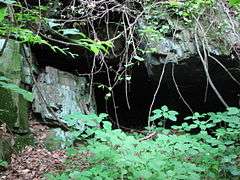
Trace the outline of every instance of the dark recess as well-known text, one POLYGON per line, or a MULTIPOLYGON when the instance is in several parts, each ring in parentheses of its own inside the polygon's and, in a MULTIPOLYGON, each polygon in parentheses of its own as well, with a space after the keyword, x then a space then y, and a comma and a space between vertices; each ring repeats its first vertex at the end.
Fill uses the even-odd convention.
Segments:
MULTIPOLYGON (((157 87, 159 77, 157 75, 154 77, 149 77, 145 65, 143 64, 134 67, 132 71, 132 78, 128 94, 131 109, 128 109, 126 101, 125 83, 123 81, 116 86, 114 90, 117 112, 120 125, 128 128, 141 129, 147 125, 148 112, 152 101, 153 95, 157 87)), ((223 111, 226 109, 219 100, 210 86, 208 87, 207 100, 205 103, 204 99, 206 87, 206 77, 199 59, 197 58, 193 58, 181 64, 175 65, 174 72, 175 78, 182 95, 191 107, 194 112, 214 112, 223 111)), ((88 73, 91 66, 91 57, 86 53, 82 53, 82 57, 74 59, 69 56, 54 52, 43 46, 33 47, 33 50, 40 68, 41 69, 47 66, 52 66, 64 71, 70 72, 74 74, 81 74, 88 73)), ((180 114, 179 118, 180 120, 191 113, 182 100, 177 91, 172 78, 172 64, 170 63, 166 65, 165 75, 155 101, 153 109, 157 109, 164 105, 168 105, 169 109, 178 111, 180 114)), ((209 64, 209 69, 212 80, 222 96, 229 106, 239 107, 239 99, 240 89, 238 84, 232 80, 226 72, 215 62, 211 61, 209 64)), ((116 122, 113 103, 110 97, 106 102, 105 97, 107 91, 98 88, 97 85, 102 84, 108 86, 107 74, 103 68, 103 71, 94 76, 94 87, 98 113, 107 112, 109 115, 111 120, 116 128, 116 122)), ((235 60, 227 59, 227 57, 222 57, 226 60, 224 65, 229 69, 236 79, 240 80, 239 70, 235 67, 239 67, 239 62, 235 60)), ((161 72, 163 66, 159 66, 152 69, 155 72, 161 72)), ((115 74, 110 72, 111 79, 115 74)))
MULTIPOLYGON (((129 110, 126 103, 125 85, 124 82, 120 83, 114 90, 116 104, 119 122, 121 126, 130 128, 141 129, 147 125, 148 112, 152 101, 153 95, 157 87, 157 86, 159 77, 149 77, 146 69, 144 65, 134 67, 132 74, 132 79, 130 89, 128 93, 131 109, 129 110)), ((178 85, 179 90, 181 94, 191 107, 194 112, 204 113, 207 112, 216 112, 225 111, 225 108, 212 89, 208 84, 208 88, 206 101, 204 100, 207 82, 205 73, 203 70, 202 65, 199 59, 196 58, 187 60, 184 64, 175 65, 174 72, 175 79, 178 85)), ((191 115, 191 111, 187 107, 182 100, 177 90, 172 77, 172 64, 170 63, 166 65, 165 74, 154 104, 154 109, 160 108, 161 106, 166 105, 172 110, 176 110, 180 113, 178 122, 174 124, 180 124, 185 116, 191 115)), ((230 107, 239 107, 239 102, 240 86, 235 82, 232 79, 216 62, 212 61, 209 64, 209 69, 210 75, 214 84, 223 98, 230 107)), ((235 67, 239 67, 239 63, 237 60, 227 59, 227 57, 222 57, 223 63, 237 80, 240 81, 239 70, 235 67)), ((97 88, 95 88, 96 99, 99 112, 106 112, 106 105, 104 97, 106 92, 97 88)), ((114 109, 111 99, 109 99, 107 105, 107 110, 112 120, 115 121, 114 109)), ((95 79, 102 84, 106 83, 106 75, 102 75, 95 79)), ((155 69, 160 73, 162 69, 162 66, 155 69)), ((171 123, 167 124, 167 126, 174 125, 171 123)))
POLYGON ((66 55, 60 52, 59 51, 55 52, 48 47, 44 45, 38 45, 32 47, 33 54, 35 55, 39 69, 41 70, 45 68, 45 66, 51 66, 63 71, 69 72, 77 75, 78 74, 84 74, 89 73, 89 70, 91 66, 91 61, 87 60, 91 58, 90 57, 89 53, 86 53, 86 50, 74 50, 77 52, 74 52, 81 55, 74 58, 68 54, 66 55))

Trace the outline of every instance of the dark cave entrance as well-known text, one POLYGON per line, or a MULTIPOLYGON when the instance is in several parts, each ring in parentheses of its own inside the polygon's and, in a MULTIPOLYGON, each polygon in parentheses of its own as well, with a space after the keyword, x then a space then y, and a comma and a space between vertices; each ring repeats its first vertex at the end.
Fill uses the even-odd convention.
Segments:
MULTIPOLYGON (((140 64, 132 69, 132 76, 127 95, 130 105, 130 109, 128 108, 126 98, 125 84, 123 80, 113 89, 116 109, 115 109, 111 98, 106 101, 105 97, 108 91, 98 88, 99 84, 109 85, 108 84, 107 74, 103 68, 103 72, 94 75, 94 90, 98 113, 108 113, 110 118, 116 128, 116 121, 115 110, 117 114, 118 120, 121 127, 137 129, 141 129, 147 126, 147 122, 149 109, 153 99, 153 95, 157 87, 159 76, 162 70, 163 66, 157 66, 152 68, 153 74, 156 74, 152 77, 149 77, 147 69, 144 64, 140 64)), ((215 112, 224 111, 225 108, 209 85, 206 94, 206 77, 203 70, 202 65, 198 58, 192 58, 181 64, 176 64, 175 67, 174 74, 179 90, 186 101, 190 105, 194 112, 204 113, 205 112, 215 112), (205 96, 207 97, 205 102, 205 96)), ((76 75, 89 73, 89 70, 91 66, 91 61, 87 61, 87 58, 92 59, 86 53, 75 59, 68 56, 59 55, 58 53, 49 52, 45 47, 38 47, 32 50, 35 54, 40 70, 46 66, 52 66, 64 71, 70 72, 76 75)), ((191 113, 181 98, 172 77, 172 63, 168 63, 166 66, 162 82, 154 103, 153 110, 159 108, 164 105, 168 105, 169 109, 174 110, 180 113, 178 122, 181 123, 181 119, 191 114, 191 113)), ((231 78, 216 62, 212 61, 209 65, 209 72, 216 87, 223 98, 231 107, 239 107, 239 102, 240 86, 235 82, 231 78)), ((227 60, 224 65, 229 69, 234 77, 240 81, 239 62, 232 60, 227 60)), ((111 79, 115 75, 110 73, 111 79)), ((227 57, 221 58, 226 59, 227 57)))
MULTIPOLYGON (((199 59, 195 57, 182 64, 174 65, 174 75, 175 83, 173 79, 172 74, 173 63, 166 64, 165 73, 162 82, 154 103, 153 110, 159 108, 164 105, 166 105, 172 110, 179 112, 177 124, 181 123, 184 117, 192 114, 180 96, 180 94, 189 105, 193 112, 205 113, 208 112, 221 112, 226 110, 225 107, 216 95, 211 86, 207 82, 206 76, 201 63, 199 59), (178 90, 177 91, 176 84, 177 83, 178 90)), ((131 109, 127 108, 125 86, 124 82, 120 83, 114 90, 116 106, 116 109, 120 126, 135 129, 141 129, 147 126, 147 122, 149 109, 153 99, 153 95, 157 87, 159 76, 149 77, 146 67, 143 65, 137 66, 133 69, 131 83, 128 94, 131 109)), ((224 69, 215 61, 211 61, 209 64, 209 70, 210 76, 216 88, 229 107, 239 107, 239 101, 240 87, 238 83, 234 81, 224 69)), ((99 112, 105 112, 107 109, 112 121, 116 122, 114 106, 110 98, 106 103, 105 96, 106 92, 95 87, 95 92, 98 109, 99 112)), ((240 63, 236 59, 234 60, 228 59, 222 63, 229 71, 236 80, 240 81, 240 76, 238 68, 240 63)), ((96 79, 103 84, 106 78, 104 75, 96 79)), ((161 73, 163 66, 159 66, 152 70, 161 73)), ((227 59, 227 57, 222 57, 221 59, 227 59)))

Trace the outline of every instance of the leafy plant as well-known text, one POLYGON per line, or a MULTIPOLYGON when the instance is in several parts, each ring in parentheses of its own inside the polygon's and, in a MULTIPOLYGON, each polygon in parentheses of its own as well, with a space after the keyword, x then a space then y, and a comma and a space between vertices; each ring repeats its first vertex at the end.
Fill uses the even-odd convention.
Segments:
POLYGON ((33 96, 31 92, 24 90, 26 89, 21 88, 15 84, 11 83, 10 79, 7 78, 3 76, 0 76, 0 87, 11 90, 12 91, 16 93, 20 94, 28 101, 32 102, 33 100, 33 96))
POLYGON ((111 48, 112 48, 113 45, 111 41, 95 41, 89 38, 84 34, 77 29, 75 28, 64 28, 59 30, 63 34, 61 35, 69 37, 72 41, 73 42, 89 50, 95 54, 96 55, 97 55, 101 52, 106 53, 108 53, 108 49, 111 48))
MULTIPOLYGON (((80 138, 86 142, 86 146, 74 150, 68 155, 87 152, 92 155, 88 159, 89 165, 81 171, 78 166, 72 168, 59 174, 48 174, 48 179, 113 179, 219 179, 239 177, 240 171, 239 161, 240 149, 237 143, 239 143, 240 117, 240 110, 237 108, 228 108, 226 112, 210 113, 202 114, 196 113, 186 118, 187 123, 184 123, 180 126, 169 131, 162 131, 154 136, 151 136, 148 131, 142 134, 129 134, 119 129, 112 129, 111 123, 97 116, 93 115, 87 118, 88 115, 79 115, 86 119, 100 118, 100 119, 90 123, 90 128, 85 128, 85 135, 80 138), (200 128, 202 130, 192 135, 187 132, 192 129, 200 128), (214 134, 208 133, 210 128, 214 128, 214 134), (101 128, 95 124, 101 122, 101 128), (226 123, 222 128, 221 121, 226 123), (207 120, 200 120, 207 117, 207 120), (190 119, 193 123, 189 123, 190 119), (231 134, 233 132, 236 134, 231 134)), ((154 111, 154 115, 150 117, 153 121, 163 118, 176 121, 177 112, 168 110, 167 106, 163 106, 162 108, 154 111)), ((79 125, 77 123, 73 123, 69 120, 69 126, 79 125)), ((73 116, 70 120, 74 120, 78 116, 73 116)))
MULTIPOLYGON (((178 120, 177 119, 177 116, 179 113, 175 111, 169 110, 167 106, 162 106, 161 109, 157 109, 153 111, 153 114, 155 115, 150 116, 149 119, 150 122, 159 122, 157 123, 158 127, 164 127, 165 129, 165 124, 167 120, 174 121, 178 120)), ((156 127, 155 128, 154 126, 149 129, 152 129, 154 127, 155 129, 156 127)))
POLYGON ((71 146, 74 142, 74 141, 78 140, 82 137, 86 137, 85 138, 91 135, 91 132, 90 134, 92 127, 93 129, 98 128, 103 119, 107 118, 107 114, 102 113, 97 116, 96 114, 92 114, 86 115, 79 112, 78 112, 76 113, 75 113, 65 116, 62 121, 64 123, 70 128, 70 129, 71 130, 66 132, 60 129, 56 129, 56 134, 58 138, 62 143, 61 145, 62 147, 63 148, 71 146), (86 130, 87 134, 84 134, 85 130, 86 130))
POLYGON ((164 119, 168 119, 172 121, 176 121, 177 119, 176 115, 180 114, 178 112, 169 110, 167 106, 162 106, 161 109, 157 109, 153 111, 154 115, 150 117, 150 121, 154 121, 163 117, 164 119))

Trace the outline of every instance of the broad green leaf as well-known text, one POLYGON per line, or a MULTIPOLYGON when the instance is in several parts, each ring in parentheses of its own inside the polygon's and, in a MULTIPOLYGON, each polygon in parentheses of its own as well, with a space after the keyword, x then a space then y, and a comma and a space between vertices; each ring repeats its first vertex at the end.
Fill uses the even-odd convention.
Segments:
POLYGON ((97 119, 97 122, 100 123, 100 122, 108 117, 108 114, 104 113, 100 113, 97 119))
POLYGON ((182 129, 182 126, 177 126, 173 125, 175 126, 171 126, 172 129, 177 130, 182 129))
POLYGON ((227 114, 230 115, 235 115, 239 113, 240 113, 240 110, 238 108, 234 107, 230 107, 226 109, 228 110, 227 114))
POLYGON ((0 159, 0 168, 3 167, 7 167, 8 163, 8 162, 0 159))
POLYGON ((0 76, 0 81, 10 81, 10 79, 9 79, 4 76, 0 76))
POLYGON ((171 115, 171 113, 168 117, 169 120, 173 121, 177 121, 177 117, 175 115, 171 115))
POLYGON ((103 121, 103 128, 108 131, 112 130, 112 126, 111 122, 107 121, 103 121))
POLYGON ((175 111, 168 111, 169 114, 174 115, 178 115, 179 113, 175 111))
POLYGON ((233 166, 232 165, 229 169, 230 173, 235 176, 239 176, 238 177, 240 176, 240 171, 239 167, 233 166))
POLYGON ((1 8, 0 9, 0 22, 2 22, 7 14, 7 8, 5 7, 1 8))
POLYGON ((70 172, 69 177, 72 179, 77 179, 81 178, 81 172, 79 171, 72 171, 74 172, 70 172))
POLYGON ((87 126, 94 127, 98 126, 98 124, 95 120, 89 119, 90 120, 85 120, 84 122, 87 126))
POLYGON ((6 82, 8 83, 0 81, 0 87, 7 89, 8 89, 14 92, 22 95, 24 99, 26 99, 28 101, 32 102, 33 100, 33 94, 31 92, 27 91, 26 90, 21 88, 15 84, 10 83, 6 82))
POLYGON ((150 121, 155 121, 155 120, 160 118, 164 115, 162 115, 162 111, 157 109, 158 110, 155 110, 153 111, 154 115, 150 117, 150 121))

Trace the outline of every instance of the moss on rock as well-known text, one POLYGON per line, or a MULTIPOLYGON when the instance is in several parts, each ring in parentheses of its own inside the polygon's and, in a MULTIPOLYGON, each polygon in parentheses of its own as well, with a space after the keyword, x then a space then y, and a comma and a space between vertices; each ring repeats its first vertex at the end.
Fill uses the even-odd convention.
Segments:
MULTIPOLYGON (((0 88, 0 117, 1 123, 6 123, 9 128, 13 131, 19 133, 25 133, 29 132, 28 123, 28 109, 29 105, 27 101, 21 95, 4 88, 0 88)), ((21 87, 22 74, 22 70, 23 58, 21 54, 21 49, 20 45, 17 41, 9 40, 5 49, 3 53, 0 57, 0 76, 3 76, 9 79, 13 83, 21 87)), ((4 41, 2 38, 0 41, 0 47, 3 45, 4 41)))

